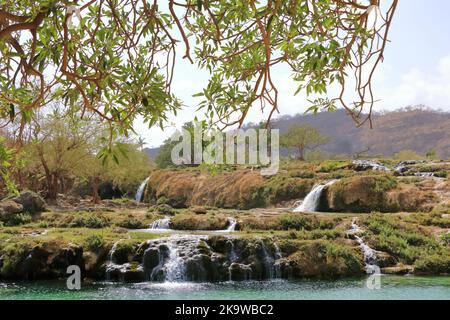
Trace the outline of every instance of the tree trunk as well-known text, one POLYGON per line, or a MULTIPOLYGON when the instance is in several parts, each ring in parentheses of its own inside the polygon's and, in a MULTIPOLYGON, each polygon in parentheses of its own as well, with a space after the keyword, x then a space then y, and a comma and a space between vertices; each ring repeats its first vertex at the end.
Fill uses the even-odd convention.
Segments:
POLYGON ((298 156, 297 160, 304 161, 305 161, 304 154, 304 149, 303 147, 299 147, 298 150, 299 153, 298 156))
POLYGON ((58 191, 58 175, 57 173, 54 173, 46 175, 47 187, 47 194, 46 198, 49 200, 56 200, 58 191))
POLYGON ((99 192, 98 194, 99 183, 99 179, 98 177, 94 177, 92 180, 92 194, 93 200, 92 198, 93 203, 98 204, 100 201, 99 192))

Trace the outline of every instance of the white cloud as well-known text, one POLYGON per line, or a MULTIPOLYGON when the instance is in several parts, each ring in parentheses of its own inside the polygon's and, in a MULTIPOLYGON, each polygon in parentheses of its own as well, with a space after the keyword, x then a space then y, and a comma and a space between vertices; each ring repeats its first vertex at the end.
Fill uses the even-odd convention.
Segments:
POLYGON ((409 71, 402 75, 395 73, 395 68, 390 67, 387 75, 382 76, 383 80, 377 79, 375 89, 382 100, 379 106, 383 109, 393 109, 410 105, 414 105, 423 104, 433 108, 438 108, 450 111, 450 55, 443 58, 439 61, 434 69, 425 71, 415 68, 410 69, 409 71))
MULTIPOLYGON (((433 108, 450 111, 450 54, 441 59, 432 70, 424 70, 413 68, 403 74, 394 65, 382 64, 377 71, 373 87, 376 100, 380 100, 375 107, 375 111, 386 110, 391 110, 411 105, 423 104, 433 108)), ((158 128, 147 129, 140 120, 135 123, 138 133, 145 139, 149 146, 156 146, 160 144, 174 132, 176 127, 180 127, 184 123, 194 118, 197 104, 200 100, 190 97, 194 93, 200 91, 207 82, 207 77, 204 72, 199 73, 195 66, 186 66, 182 64, 173 83, 173 90, 185 103, 189 107, 185 107, 177 115, 170 117, 168 127, 163 131, 158 128)), ((292 78, 291 73, 288 68, 282 67, 272 71, 272 76, 279 92, 279 115, 293 114, 305 112, 309 104, 304 94, 294 95, 298 85, 292 78)), ((269 105, 263 114, 258 104, 248 113, 247 122, 257 122, 266 119, 270 110, 269 105)), ((329 97, 335 97, 338 93, 337 88, 329 88, 329 97)), ((201 110, 197 115, 202 118, 201 110)), ((351 88, 348 88, 349 94, 351 88)))

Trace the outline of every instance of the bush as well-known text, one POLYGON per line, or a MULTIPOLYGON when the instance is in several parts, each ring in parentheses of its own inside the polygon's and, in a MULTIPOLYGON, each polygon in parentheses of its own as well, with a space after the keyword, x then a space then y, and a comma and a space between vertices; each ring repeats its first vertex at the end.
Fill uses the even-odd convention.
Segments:
POLYGON ((82 215, 75 217, 71 223, 70 222, 70 227, 83 227, 97 229, 105 227, 109 225, 109 223, 106 218, 96 215, 90 215, 87 217, 86 217, 82 215))
POLYGON ((442 253, 440 254, 435 254, 418 259, 415 264, 415 268, 416 272, 420 273, 435 274, 450 274, 450 257, 449 253, 442 253))
POLYGON ((306 218, 306 216, 302 215, 284 215, 279 218, 279 221, 281 225, 283 230, 292 230, 290 229, 299 230, 311 230, 314 228, 314 224, 312 223, 311 219, 306 218))
POLYGON ((445 233, 447 234, 443 234, 441 237, 442 242, 443 241, 445 245, 450 246, 450 233, 445 233))
POLYGON ((329 160, 323 162, 318 169, 319 172, 325 173, 329 173, 333 171, 341 170, 342 169, 346 169, 349 165, 350 164, 348 161, 342 160, 329 160))
POLYGON ((93 234, 87 237, 85 241, 85 246, 89 251, 93 252, 98 253, 105 243, 103 237, 99 235, 93 234))
POLYGON ((227 218, 222 215, 207 215, 185 214, 179 214, 171 219, 171 228, 178 230, 223 230, 227 228, 229 223, 227 218))
POLYGON ((116 223, 117 226, 128 229, 143 229, 147 227, 147 225, 141 221, 135 218, 129 218, 127 219, 116 223))
POLYGON ((29 213, 21 213, 17 214, 14 214, 9 216, 6 221, 4 221, 5 226, 16 226, 26 224, 31 222, 32 220, 32 215, 29 213))
POLYGON ((419 259, 439 253, 442 248, 434 238, 420 233, 419 228, 405 225, 398 217, 386 216, 378 214, 366 218, 363 222, 369 231, 375 235, 370 238, 370 246, 377 250, 386 252, 396 257, 402 263, 409 264, 413 264, 419 259))
POLYGON ((423 156, 419 155, 416 151, 412 150, 403 150, 399 152, 394 154, 394 158, 397 160, 403 161, 414 160, 423 160, 424 158, 423 156))
POLYGON ((255 199, 259 199, 259 207, 263 207, 270 204, 276 204, 282 201, 297 199, 304 197, 311 189, 313 185, 313 181, 309 179, 293 178, 285 174, 280 174, 270 178, 263 187, 258 189, 255 193, 253 197, 255 199))
POLYGON ((163 204, 167 204, 169 203, 169 199, 164 196, 161 196, 161 197, 157 199, 156 204, 159 205, 163 204))
POLYGON ((289 172, 289 176, 294 178, 311 179, 315 178, 316 176, 316 174, 312 171, 302 171, 297 170, 289 172))

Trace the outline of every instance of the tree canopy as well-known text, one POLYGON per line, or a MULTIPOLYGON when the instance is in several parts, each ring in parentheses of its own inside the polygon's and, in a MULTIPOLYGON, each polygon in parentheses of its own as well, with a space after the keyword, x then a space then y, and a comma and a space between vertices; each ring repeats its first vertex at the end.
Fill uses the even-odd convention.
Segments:
POLYGON ((305 152, 308 150, 313 150, 324 144, 328 143, 330 139, 320 133, 317 129, 310 125, 301 125, 295 124, 290 126, 287 132, 283 134, 280 138, 280 144, 284 147, 295 150, 297 156, 299 160, 305 160, 305 152))
POLYGON ((199 95, 204 98, 200 105, 213 123, 226 127, 232 125, 242 125, 250 109, 258 106, 268 112, 268 121, 279 110, 277 85, 270 72, 278 65, 288 65, 299 91, 305 91, 311 98, 311 111, 317 111, 320 107, 330 110, 343 106, 359 125, 369 120, 375 98, 372 88, 372 78, 375 70, 384 57, 390 26, 399 0, 270 0, 264 1, 248 0, 230 1, 220 0, 153 1, 145 0, 0 0, 0 116, 5 125, 12 122, 20 123, 19 130, 30 120, 36 110, 52 101, 62 99, 73 113, 94 114, 109 125, 111 142, 116 134, 126 134, 133 129, 133 121, 141 116, 148 125, 162 125, 170 113, 175 112, 182 105, 171 89, 178 54, 181 49, 183 58, 210 72, 209 83, 199 95), (334 83, 341 87, 338 97, 326 97, 327 88, 334 83), (347 87, 355 88, 355 99, 346 100, 347 87))

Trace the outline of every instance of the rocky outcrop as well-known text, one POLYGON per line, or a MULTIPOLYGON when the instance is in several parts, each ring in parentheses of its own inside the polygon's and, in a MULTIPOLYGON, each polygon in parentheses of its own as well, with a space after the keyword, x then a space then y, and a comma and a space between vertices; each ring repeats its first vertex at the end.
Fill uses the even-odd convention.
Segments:
POLYGON ((248 209, 267 206, 290 200, 301 198, 311 190, 313 183, 312 179, 303 179, 292 177, 285 173, 270 177, 262 177, 259 171, 241 170, 212 175, 198 171, 176 170, 156 170, 150 176, 144 197, 144 201, 151 203, 163 198, 166 203, 176 208, 191 206, 210 206, 224 208, 248 209))
POLYGON ((10 218, 13 215, 23 212, 23 206, 20 204, 12 200, 5 200, 0 202, 0 220, 6 220, 10 218))
POLYGON ((79 246, 68 243, 62 243, 54 241, 28 247, 10 248, 0 256, 0 277, 3 279, 17 279, 26 280, 49 279, 55 279, 62 278, 67 276, 66 271, 68 266, 73 265, 78 265, 83 273, 84 269, 83 249, 79 246))
POLYGON ((22 205, 25 212, 32 213, 32 214, 37 213, 43 212, 45 210, 46 204, 44 200, 41 196, 34 192, 30 191, 25 191, 20 193, 20 195, 14 198, 13 197, 13 201, 22 205))
POLYGON ((118 264, 115 259, 106 263, 106 278, 112 280, 133 281, 225 281, 260 280, 278 278, 295 278, 310 277, 333 278, 344 276, 363 274, 362 259, 358 250, 349 249, 342 246, 333 246, 320 241, 286 242, 280 250, 273 238, 245 238, 218 236, 206 236, 184 235, 146 241, 137 248, 133 254, 128 254, 122 264, 118 264))
POLYGON ((319 211, 332 212, 354 212, 369 213, 374 211, 381 212, 418 211, 431 200, 433 196, 422 191, 415 186, 398 184, 394 177, 386 175, 376 175, 374 176, 359 176, 342 179, 327 188, 323 192, 319 211))

